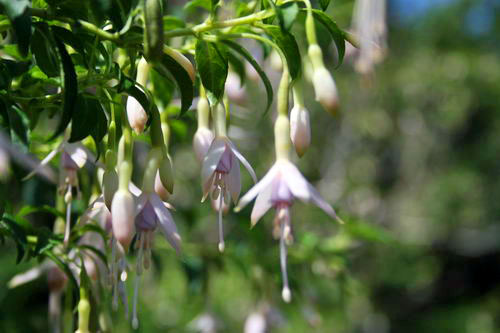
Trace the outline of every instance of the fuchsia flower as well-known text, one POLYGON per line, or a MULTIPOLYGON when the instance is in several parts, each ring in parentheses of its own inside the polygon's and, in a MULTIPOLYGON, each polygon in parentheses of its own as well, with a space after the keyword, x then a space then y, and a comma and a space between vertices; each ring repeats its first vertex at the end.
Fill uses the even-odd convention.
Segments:
MULTIPOLYGON (((239 161, 243 164, 248 171, 255 182, 258 180, 253 169, 249 163, 236 148, 232 142, 226 136, 221 136, 214 139, 204 159, 202 167, 203 202, 210 193, 212 200, 219 200, 219 208, 225 200, 228 205, 231 197, 235 204, 239 197, 241 189, 240 170, 239 161)), ((222 220, 222 209, 220 209, 218 218, 219 226, 219 250, 223 253, 224 247, 222 220)))
POLYGON ((289 161, 284 159, 279 159, 262 179, 243 196, 234 210, 239 211, 257 196, 256 201, 251 216, 251 223, 252 227, 256 224, 263 215, 271 208, 275 208, 276 212, 276 216, 274 222, 274 235, 280 238, 280 247, 281 267, 283 279, 283 288, 282 293, 283 299, 288 303, 291 299, 291 293, 288 284, 288 278, 286 268, 286 259, 287 251, 285 242, 291 243, 292 239, 291 230, 290 208, 295 198, 297 198, 304 202, 310 202, 318 206, 330 216, 342 223, 331 206, 323 199, 317 191, 302 175, 295 165, 289 161))

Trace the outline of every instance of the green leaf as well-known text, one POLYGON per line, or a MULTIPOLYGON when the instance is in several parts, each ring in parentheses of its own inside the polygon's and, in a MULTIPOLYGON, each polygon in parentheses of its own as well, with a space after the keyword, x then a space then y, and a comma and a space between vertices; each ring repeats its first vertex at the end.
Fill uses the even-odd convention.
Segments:
POLYGON ((28 151, 30 131, 29 120, 26 114, 16 105, 11 105, 7 107, 7 112, 9 119, 10 130, 11 142, 15 143, 24 148, 24 152, 28 151))
POLYGON ((192 101, 194 97, 194 86, 190 76, 183 66, 178 63, 174 58, 164 53, 159 63, 155 63, 153 68, 160 74, 168 78, 169 72, 171 76, 176 83, 180 91, 181 97, 181 115, 188 111, 192 104, 192 101))
POLYGON ((188 11, 193 11, 195 8, 200 7, 210 11, 212 7, 212 0, 193 0, 191 1, 190 1, 184 5, 183 10, 188 11))
POLYGON ((31 49, 35 59, 36 63, 43 72, 49 77, 54 77, 60 75, 60 65, 58 59, 57 52, 55 51, 54 42, 51 32, 48 28, 46 24, 37 24, 31 45, 31 49))
POLYGON ((46 256, 56 264, 66 275, 70 281, 73 288, 76 290, 78 289, 78 284, 71 270, 67 264, 58 258, 58 256, 51 251, 48 251, 44 252, 45 257, 46 256))
POLYGON ((297 3, 293 2, 282 5, 282 6, 278 7, 280 8, 278 17, 281 17, 280 22, 280 26, 285 30, 290 30, 297 17, 299 10, 297 3))
POLYGON ((27 241, 26 232, 25 228, 18 223, 15 218, 8 214, 4 214, 0 223, 8 230, 16 244, 17 249, 17 253, 16 264, 20 263, 24 256, 26 249, 27 245, 27 241))
POLYGON ((233 53, 231 52, 227 52, 226 54, 228 58, 228 61, 230 65, 230 69, 232 69, 239 76, 241 84, 242 85, 244 84, 246 76, 245 71, 245 66, 242 60, 233 53))
POLYGON ((38 212, 48 213, 53 215, 57 217, 65 218, 65 214, 57 210, 53 207, 47 205, 39 206, 33 206, 27 205, 25 206, 24 206, 17 212, 16 217, 20 217, 21 218, 33 213, 40 213, 38 212))
POLYGON ((160 102, 160 105, 164 108, 168 106, 172 100, 174 91, 175 91, 176 85, 168 76, 160 74, 157 70, 152 70, 154 71, 150 71, 150 79, 152 83, 153 87, 153 94, 156 100, 160 102))
POLYGON ((71 135, 69 141, 70 142, 80 141, 90 135, 93 137, 97 146, 101 142, 107 131, 107 119, 103 107, 97 99, 79 95, 77 98, 75 109, 79 111, 73 113, 72 122, 71 135))
POLYGON ((337 48, 338 52, 339 61, 337 67, 342 64, 345 53, 345 34, 331 18, 328 15, 321 11, 313 8, 313 14, 315 19, 324 25, 332 37, 334 41, 337 48))
POLYGON ((247 50, 239 44, 235 42, 227 40, 224 40, 223 43, 244 57, 254 68, 257 72, 261 78, 264 84, 266 90, 267 96, 267 101, 266 112, 268 111, 272 103, 273 99, 273 90, 272 85, 269 79, 264 71, 259 64, 247 50))
POLYGON ((32 63, 28 62, 15 61, 6 59, 0 59, 0 89, 9 89, 12 79, 21 75, 28 71, 32 63))
POLYGON ((326 11, 331 1, 332 0, 319 0, 320 6, 324 12, 325 11, 326 11))
POLYGON ((283 52, 287 61, 290 75, 293 80, 297 78, 300 74, 301 70, 301 58, 299 49, 296 41, 292 34, 286 31, 281 30, 279 27, 271 25, 263 25, 266 32, 278 46, 283 52))
POLYGON ((141 105, 144 109, 148 116, 148 121, 147 125, 148 127, 151 120, 151 111, 153 106, 152 103, 148 97, 145 92, 144 92, 136 86, 136 82, 126 76, 120 71, 120 82, 117 87, 118 93, 125 93, 130 96, 134 97, 141 105))
POLYGON ((225 84, 228 72, 228 58, 216 44, 198 39, 196 46, 196 51, 195 58, 199 75, 200 75, 202 83, 206 90, 213 95, 213 101, 208 100, 213 104, 218 102, 222 97, 224 92, 225 84))
POLYGON ((86 245, 79 245, 78 247, 81 249, 89 251, 93 253, 107 265, 107 258, 105 254, 94 246, 88 245, 84 244, 86 245))
POLYGON ((57 26, 51 26, 51 31, 53 36, 57 36, 57 38, 65 44, 70 46, 78 53, 82 55, 85 61, 87 58, 84 46, 84 43, 81 38, 71 31, 67 29, 57 26))
POLYGON ((163 24, 165 31, 181 28, 184 28, 185 26, 185 22, 179 18, 178 18, 174 16, 168 16, 168 15, 163 17, 163 24))
POLYGON ((63 111, 60 122, 56 130, 51 139, 52 139, 64 132, 72 118, 77 98, 78 90, 77 76, 71 58, 68 53, 64 44, 59 39, 57 35, 53 35, 55 36, 56 45, 59 52, 62 65, 63 97, 63 111))
POLYGON ((17 38, 17 43, 20 54, 24 57, 28 54, 31 36, 31 17, 27 9, 30 4, 29 0, 0 0, 0 5, 4 6, 4 10, 12 24, 15 33, 17 38))

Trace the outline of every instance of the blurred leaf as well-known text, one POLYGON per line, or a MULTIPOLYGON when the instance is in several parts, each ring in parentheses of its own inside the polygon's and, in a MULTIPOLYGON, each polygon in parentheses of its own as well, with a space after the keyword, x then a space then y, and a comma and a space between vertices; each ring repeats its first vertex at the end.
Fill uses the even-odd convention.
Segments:
POLYGON ((207 91, 207 97, 212 105, 217 104, 224 94, 225 84, 228 72, 228 60, 225 54, 216 44, 199 39, 196 45, 196 53, 195 58, 199 75, 200 75, 203 85, 207 91))
POLYGON ((51 214, 56 217, 58 217, 65 218, 65 214, 57 210, 53 207, 46 205, 38 207, 36 206, 25 205, 20 209, 16 215, 18 217, 24 217, 29 214, 42 212, 51 214))
POLYGON ((266 113, 272 104, 273 100, 273 90, 272 85, 269 79, 264 71, 259 64, 247 50, 243 47, 237 43, 229 40, 224 40, 223 43, 231 48, 243 56, 254 68, 261 78, 266 90, 267 96, 267 100, 266 113))
POLYGON ((170 72, 172 78, 175 80, 180 91, 181 99, 181 116, 191 107, 192 101, 194 97, 194 87, 193 82, 187 71, 176 60, 170 56, 164 53, 162 57, 159 62, 154 64, 154 69, 168 80, 168 76, 170 72))
POLYGON ((299 49, 296 41, 292 34, 288 32, 281 30, 279 27, 271 25, 265 25, 264 28, 266 32, 278 46, 283 52, 287 61, 290 75, 293 80, 297 78, 300 74, 301 70, 301 58, 299 49))
POLYGON ((195 8, 200 7, 209 11, 211 10, 213 0, 193 0, 186 3, 183 8, 186 11, 193 11, 195 8))
POLYGON ((374 242, 378 242, 386 244, 391 243, 398 243, 395 237, 387 231, 375 225, 366 223, 361 221, 356 221, 348 220, 343 227, 346 229, 349 234, 356 238, 361 239, 368 241, 374 242))
POLYGON ((11 142, 15 143, 24 148, 25 152, 28 151, 29 142, 30 136, 30 132, 29 119, 25 113, 16 105, 11 105, 7 107, 7 112, 9 119, 11 142))
POLYGON ((28 54, 31 37, 31 17, 28 10, 25 10, 29 7, 30 3, 28 0, 0 0, 0 4, 4 7, 5 12, 9 18, 12 24, 14 31, 16 35, 19 52, 24 58, 28 54))
POLYGON ((291 28, 296 19, 299 12, 299 8, 297 4, 298 3, 292 2, 291 3, 287 3, 278 7, 276 7, 277 11, 277 15, 279 24, 282 30, 289 31, 291 28))
POLYGON ((81 249, 87 250, 93 253, 107 266, 107 258, 105 254, 100 250, 95 247, 90 245, 85 244, 83 245, 82 245, 77 246, 81 249))
POLYGON ((226 54, 228 58, 228 61, 230 65, 230 68, 239 76, 241 84, 242 86, 244 83, 246 78, 245 71, 245 67, 243 61, 238 57, 231 52, 227 52, 226 54))
POLYGON ((49 77, 54 77, 60 75, 60 66, 57 54, 55 50, 55 46, 53 42, 53 38, 51 32, 46 24, 39 24, 35 26, 35 31, 31 45, 31 49, 35 59, 36 63, 45 74, 49 77))
POLYGON ((16 244, 17 250, 17 254, 16 263, 19 264, 23 258, 26 250, 27 244, 26 230, 17 222, 15 218, 8 214, 3 214, 2 220, 0 221, 0 225, 3 225, 10 233, 12 237, 16 244))
POLYGON ((51 251, 47 251, 43 253, 43 254, 55 263, 66 275, 71 283, 72 287, 76 290, 78 289, 78 284, 72 272, 67 263, 58 258, 58 256, 51 251))
POLYGON ((66 49, 65 45, 61 42, 56 34, 55 35, 56 46, 57 46, 59 52, 63 70, 62 72, 63 90, 63 108, 60 122, 55 132, 51 138, 52 139, 63 133, 70 122, 72 118, 76 103, 78 91, 78 86, 77 77, 73 63, 66 49))
POLYGON ((161 102, 162 106, 165 107, 171 102, 175 88, 175 83, 168 77, 164 75, 159 74, 159 72, 155 70, 150 71, 150 79, 153 85, 154 97, 161 102))
POLYGON ((71 135, 68 142, 73 142, 82 140, 91 134, 97 146, 102 140, 107 132, 107 119, 103 107, 97 99, 85 96, 80 94, 77 98, 75 107, 77 111, 73 114, 72 121, 71 135))
POLYGON ((179 18, 178 17, 166 15, 166 16, 163 17, 163 24, 165 31, 181 28, 184 28, 185 26, 185 22, 179 18))
POLYGON ((328 30, 334 41, 338 51, 338 58, 339 56, 337 67, 342 64, 345 53, 345 34, 331 18, 328 15, 321 11, 313 8, 313 14, 316 20, 322 23, 326 28, 328 30))
POLYGON ((320 6, 323 11, 326 11, 331 1, 332 0, 319 0, 320 6))

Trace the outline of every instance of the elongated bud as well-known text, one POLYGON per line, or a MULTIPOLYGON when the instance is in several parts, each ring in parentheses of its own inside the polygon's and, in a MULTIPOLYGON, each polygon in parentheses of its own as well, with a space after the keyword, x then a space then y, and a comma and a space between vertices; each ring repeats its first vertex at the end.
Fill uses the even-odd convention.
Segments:
POLYGON ((325 110, 333 115, 335 115, 339 107, 338 91, 337 90, 336 85, 330 73, 326 68, 322 67, 314 71, 313 78, 313 84, 317 101, 322 105, 325 110))
POLYGON ((118 176, 117 172, 113 169, 111 170, 106 170, 103 175, 103 191, 104 199, 105 203, 109 210, 111 210, 111 206, 113 198, 115 194, 118 189, 118 176))
POLYGON ((209 128, 203 127, 197 128, 197 130, 193 138, 193 146, 196 156, 197 160, 201 163, 206 155, 212 142, 214 138, 213 132, 209 128))
POLYGON ((145 22, 144 47, 145 57, 149 60, 156 61, 160 59, 163 51, 164 40, 163 29, 163 15, 162 0, 144 0, 144 16, 145 22))
POLYGON ((184 68, 190 77, 193 82, 195 81, 195 70, 190 60, 177 50, 165 46, 164 48, 164 52, 171 57, 184 68))
POLYGON ((292 109, 290 115, 290 132, 291 140, 299 157, 302 157, 307 150, 310 144, 311 137, 310 128, 310 118, 308 110, 302 107, 295 105, 292 109))
POLYGON ((163 201, 167 201, 170 196, 170 194, 161 182, 159 170, 156 175, 154 187, 155 192, 163 201))
POLYGON ((246 91, 242 84, 240 77, 231 70, 228 74, 225 85, 225 91, 229 100, 237 104, 241 105, 245 104, 246 100, 246 91))
POLYGON ((167 191, 171 194, 173 193, 174 183, 173 166, 169 156, 167 156, 162 159, 159 165, 159 173, 161 182, 167 191))
POLYGON ((126 108, 128 121, 131 127, 137 134, 141 134, 144 130, 145 127, 148 120, 148 117, 146 112, 142 106, 132 95, 127 98, 127 103, 126 108))
POLYGON ((281 72, 283 69, 283 65, 282 60, 278 52, 274 50, 273 50, 270 55, 270 65, 272 69, 278 72, 281 72))
POLYGON ((78 330, 74 333, 90 333, 89 328, 89 322, 91 307, 88 297, 88 292, 82 285, 80 288, 80 299, 78 305, 78 330))
POLYGON ((134 219, 135 217, 135 209, 134 200, 131 194, 126 190, 121 189, 116 192, 112 201, 111 209, 113 233, 115 237, 123 247, 126 252, 135 233, 134 219))

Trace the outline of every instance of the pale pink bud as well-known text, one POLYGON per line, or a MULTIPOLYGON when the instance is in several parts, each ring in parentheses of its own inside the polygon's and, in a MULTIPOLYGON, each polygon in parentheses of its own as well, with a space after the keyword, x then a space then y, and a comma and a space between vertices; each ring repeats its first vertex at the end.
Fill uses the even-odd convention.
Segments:
POLYGON ((324 67, 319 67, 314 71, 313 78, 313 84, 317 101, 320 102, 324 109, 330 113, 335 114, 339 106, 338 92, 337 91, 336 85, 329 71, 324 67))
POLYGON ((156 175, 155 180, 154 188, 156 193, 163 201, 167 201, 170 195, 170 194, 164 186, 161 180, 159 170, 156 175))
POLYGON ((273 50, 270 55, 270 64, 271 68, 278 72, 281 72, 283 69, 283 64, 280 56, 278 52, 274 50, 273 50))
POLYGON ((113 235, 123 247, 126 251, 127 250, 134 235, 135 231, 134 221, 135 215, 135 208, 133 196, 128 191, 122 190, 118 190, 115 194, 112 203, 112 210, 111 208, 112 219, 113 235))
POLYGON ((108 208, 109 209, 111 210, 112 201, 115 194, 118 189, 118 176, 116 171, 114 170, 106 170, 103 175, 103 182, 102 180, 103 188, 103 193, 105 204, 108 208))
POLYGON ((302 157, 308 148, 310 144, 311 139, 310 126, 310 119, 308 110, 296 104, 292 109, 290 115, 290 132, 291 140, 299 157, 302 157))
POLYGON ((200 163, 203 161, 207 153, 214 138, 214 134, 209 128, 203 127, 199 127, 196 132, 193 138, 193 147, 197 158, 200 163))
POLYGON ((244 104, 246 101, 246 89, 242 86, 242 82, 239 76, 233 72, 229 72, 226 80, 225 87, 225 91, 229 99, 233 102, 240 105, 244 104))
POLYGON ((127 104, 126 106, 128 121, 131 127, 137 134, 141 134, 144 130, 145 127, 148 120, 147 114, 141 104, 133 97, 129 96, 127 99, 127 104))

